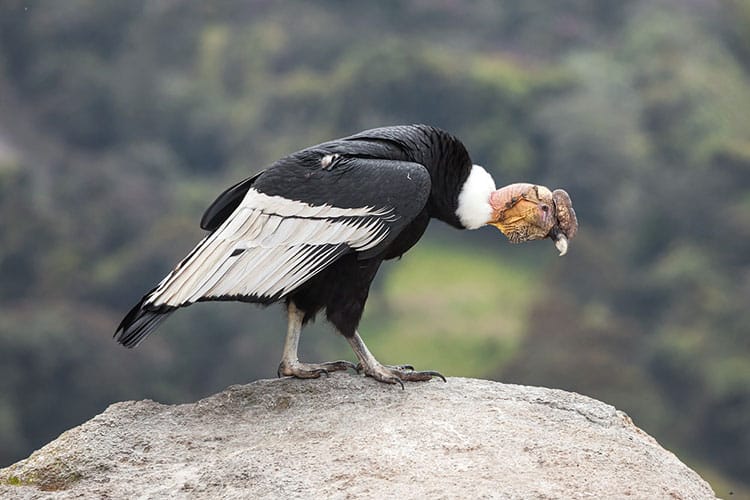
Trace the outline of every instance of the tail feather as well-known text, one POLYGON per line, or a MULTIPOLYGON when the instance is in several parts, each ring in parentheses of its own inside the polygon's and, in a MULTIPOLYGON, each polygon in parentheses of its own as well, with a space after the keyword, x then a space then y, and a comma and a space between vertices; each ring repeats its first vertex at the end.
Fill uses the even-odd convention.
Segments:
POLYGON ((147 336, 158 327, 160 323, 168 317, 176 308, 172 307, 162 306, 154 309, 146 307, 145 303, 150 293, 144 296, 139 303, 134 306, 124 318, 118 327, 114 335, 116 341, 126 347, 131 348, 135 347, 147 336))

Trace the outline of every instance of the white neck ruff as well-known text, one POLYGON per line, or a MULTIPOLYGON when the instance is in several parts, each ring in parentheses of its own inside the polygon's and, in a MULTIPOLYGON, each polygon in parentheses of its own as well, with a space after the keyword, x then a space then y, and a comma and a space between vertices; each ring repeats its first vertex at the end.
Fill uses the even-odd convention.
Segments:
POLYGON ((482 167, 478 165, 473 165, 471 171, 462 188, 458 198, 458 206, 456 210, 456 214, 464 227, 468 229, 476 229, 488 223, 492 215, 492 208, 489 202, 491 193, 496 190, 496 185, 491 175, 482 167))

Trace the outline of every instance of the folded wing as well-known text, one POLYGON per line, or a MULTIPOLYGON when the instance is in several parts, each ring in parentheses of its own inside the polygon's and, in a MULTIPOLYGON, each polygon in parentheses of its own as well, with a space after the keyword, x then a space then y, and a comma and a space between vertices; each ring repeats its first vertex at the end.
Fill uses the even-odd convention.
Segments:
POLYGON ((268 302, 278 299, 319 273, 343 254, 352 251, 366 251, 375 247, 386 239, 392 230, 391 225, 399 219, 392 208, 363 207, 343 209, 329 205, 311 206, 306 203, 268 195, 250 189, 234 213, 217 229, 203 240, 177 268, 164 279, 150 295, 146 304, 157 308, 162 306, 181 307, 200 300, 241 299, 268 302))
POLYGON ((133 307, 121 322, 115 334, 116 340, 129 348, 137 345, 177 308, 208 300, 238 300, 263 303, 270 303, 282 298, 318 274, 344 254, 354 252, 361 258, 378 255, 425 206, 430 190, 429 173, 422 165, 401 160, 352 157, 336 154, 335 165, 326 158, 326 153, 304 151, 279 161, 261 173, 230 188, 213 203, 203 218, 202 225, 212 231, 150 292, 133 307))

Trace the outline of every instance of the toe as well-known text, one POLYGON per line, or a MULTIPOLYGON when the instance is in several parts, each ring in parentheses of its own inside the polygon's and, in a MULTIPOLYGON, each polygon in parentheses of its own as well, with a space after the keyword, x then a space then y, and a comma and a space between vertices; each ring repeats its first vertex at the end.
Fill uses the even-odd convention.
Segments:
POLYGON ((445 377, 440 373, 436 371, 410 371, 399 374, 403 380, 410 381, 426 381, 430 380, 434 377, 437 377, 443 380, 443 382, 447 382, 446 381, 445 377))
POLYGON ((414 371, 414 367, 413 366, 408 364, 403 364, 405 365, 389 365, 386 367, 399 372, 410 371, 414 371))
POLYGON ((285 363, 281 363, 277 371, 277 376, 289 376, 302 379, 319 378, 323 374, 328 375, 328 371, 326 369, 314 366, 307 365, 302 363, 289 365, 285 363))
POLYGON ((379 381, 390 384, 399 384, 402 390, 406 389, 400 377, 388 375, 386 376, 380 375, 372 377, 379 381))
POLYGON ((340 360, 339 361, 329 362, 321 364, 320 367, 325 370, 329 372, 338 371, 345 371, 349 369, 353 370, 358 371, 358 366, 348 361, 340 360))

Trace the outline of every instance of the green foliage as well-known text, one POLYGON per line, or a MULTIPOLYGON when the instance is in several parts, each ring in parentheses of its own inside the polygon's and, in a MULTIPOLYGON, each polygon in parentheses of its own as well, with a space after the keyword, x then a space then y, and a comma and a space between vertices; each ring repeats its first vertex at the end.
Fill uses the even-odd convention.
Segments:
MULTIPOLYGON (((570 191, 582 226, 567 258, 558 261, 548 244, 507 247, 495 231, 451 232, 435 224, 426 241, 396 264, 386 264, 372 294, 361 329, 372 350, 387 363, 408 362, 454 375, 481 376, 567 388, 604 399, 631 413, 639 424, 706 470, 720 488, 750 476, 750 349, 748 300, 750 293, 750 3, 744 0, 708 2, 585 0, 457 3, 447 2, 167 2, 9 1, 0 5, 0 463, 9 463, 117 399, 151 397, 164 401, 185 401, 252 378, 273 375, 285 319, 276 307, 261 314, 243 305, 200 305, 175 314, 145 346, 131 353, 114 346, 109 337, 124 312, 203 236, 197 225, 201 212, 221 190, 281 156, 315 142, 386 124, 424 122, 444 127, 464 139, 476 162, 488 166, 499 183, 530 180, 570 191)), ((345 342, 314 327, 303 339, 305 357, 350 356, 345 342)))
POLYGON ((405 362, 426 367, 438 367, 445 375, 484 377, 514 355, 524 331, 529 309, 539 288, 535 269, 515 263, 512 255, 500 256, 452 245, 437 245, 433 242, 423 242, 394 266, 386 265, 386 282, 371 294, 362 326, 372 350, 395 364, 405 362))
MULTIPOLYGON (((717 28, 687 8, 669 8, 643 3, 636 9, 617 46, 575 54, 567 63, 581 80, 580 89, 540 110, 540 125, 553 138, 551 156, 555 182, 568 183, 580 212, 591 225, 587 230, 597 247, 588 250, 586 240, 576 247, 588 272, 573 257, 556 281, 573 292, 574 317, 585 317, 586 310, 605 308, 610 311, 607 330, 627 323, 633 346, 593 351, 578 362, 593 361, 604 352, 617 355, 599 367, 618 377, 594 388, 589 383, 608 379, 592 365, 582 379, 567 373, 563 361, 534 360, 549 339, 527 335, 527 352, 507 374, 523 381, 559 380, 564 386, 613 401, 636 416, 636 421, 668 443, 693 455, 709 453, 713 462, 738 477, 746 476, 748 443, 739 429, 747 424, 750 380, 746 369, 749 353, 743 322, 747 314, 739 304, 747 301, 748 262, 746 209, 747 189, 745 145, 749 134, 750 90, 745 70, 729 48, 712 35, 717 28), (581 277, 593 274, 601 278, 581 285, 581 277)), ((589 335, 580 324, 565 333, 564 346, 589 335)), ((554 308, 555 299, 543 301, 554 308)), ((602 334, 591 331, 592 340, 602 334)))

